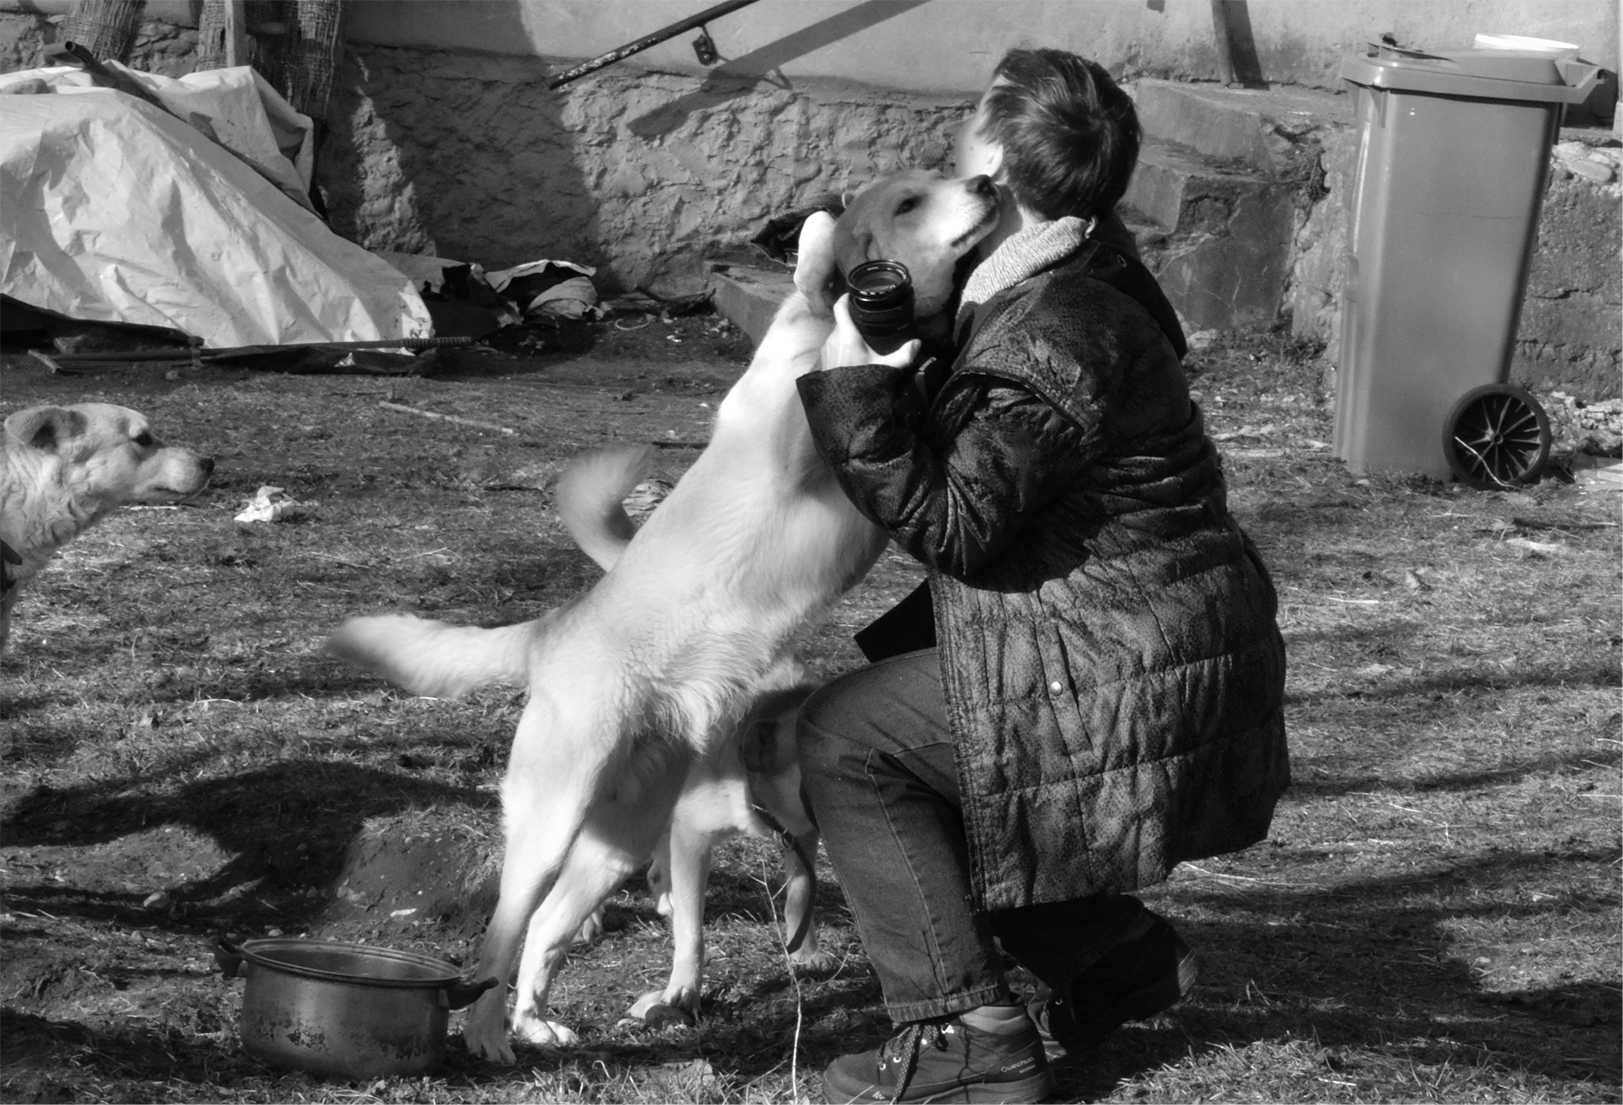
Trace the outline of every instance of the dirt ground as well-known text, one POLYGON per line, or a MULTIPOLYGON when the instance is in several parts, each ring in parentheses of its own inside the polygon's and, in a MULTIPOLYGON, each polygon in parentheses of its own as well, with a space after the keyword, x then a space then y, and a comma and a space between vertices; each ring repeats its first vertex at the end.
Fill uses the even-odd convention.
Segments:
MULTIPOLYGON (((0 410, 95 397, 144 409, 160 434, 216 456, 212 487, 186 507, 126 511, 72 544, 22 598, 0 681, 0 1002, 0 1096, 9 1101, 781 1101, 818 1099, 822 1064, 885 1033, 876 990, 832 873, 824 864, 818 910, 836 967, 793 973, 775 936, 777 857, 765 841, 729 845, 712 884, 705 1011, 698 1025, 622 1025, 630 1000, 663 980, 669 939, 639 879, 612 899, 606 935, 572 956, 554 998, 556 1015, 583 1033, 575 1053, 524 1052, 513 1070, 472 1062, 452 1034, 443 1070, 425 1078, 343 1081, 272 1071, 241 1052, 241 982, 222 979, 210 950, 217 936, 313 935, 472 958, 499 856, 495 793, 520 701, 502 692, 451 702, 409 698, 323 657, 321 639, 348 614, 401 610, 485 625, 525 619, 589 586, 596 573, 551 517, 549 484, 570 455, 610 441, 653 441, 668 480, 690 463, 748 349, 727 324, 702 314, 670 321, 642 315, 535 335, 497 350, 444 350, 425 376, 108 363, 57 376, 16 348, 0 364, 0 410), (271 525, 231 519, 265 484, 310 505, 300 518, 271 525)), ((1269 334, 1227 336, 1191 355, 1192 380, 1224 456, 1235 509, 1277 576, 1290 661, 1288 704, 1295 781, 1267 841, 1239 855, 1187 865, 1147 896, 1202 950, 1202 983, 1178 1010, 1123 1032, 1064 1072, 1064 1101, 1619 1101, 1620 656, 1618 492, 1594 480, 1583 457, 1532 488, 1486 493, 1419 479, 1355 478, 1329 456, 1330 419, 1315 355, 1269 334)), ((910 588, 916 573, 890 553, 802 649, 813 668, 829 675, 859 662, 848 636, 910 588)))

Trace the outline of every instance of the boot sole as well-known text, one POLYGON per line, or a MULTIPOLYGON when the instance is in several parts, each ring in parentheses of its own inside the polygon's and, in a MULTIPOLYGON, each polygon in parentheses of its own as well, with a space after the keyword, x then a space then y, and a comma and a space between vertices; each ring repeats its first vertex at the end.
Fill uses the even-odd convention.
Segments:
MULTIPOLYGON (((1051 1072, 1044 1072, 1022 1079, 990 1083, 975 1083, 946 1088, 937 1093, 922 1097, 904 1096, 894 1099, 899 1102, 929 1105, 1012 1105, 1045 1101, 1054 1091, 1055 1085, 1051 1072)), ((824 1100, 832 1105, 848 1105, 855 1102, 893 1101, 889 1096, 874 1096, 874 1089, 866 1089, 854 1095, 842 1094, 824 1082, 824 1100)))
POLYGON ((1155 980, 1142 988, 1125 995, 1101 1017, 1081 1028, 1068 1045, 1046 1034, 1043 1039, 1045 1055, 1052 1062, 1062 1059, 1069 1054, 1097 1046, 1124 1024, 1149 1018, 1174 1006, 1192 990, 1198 977, 1198 956, 1190 949, 1180 959, 1175 973, 1155 980))

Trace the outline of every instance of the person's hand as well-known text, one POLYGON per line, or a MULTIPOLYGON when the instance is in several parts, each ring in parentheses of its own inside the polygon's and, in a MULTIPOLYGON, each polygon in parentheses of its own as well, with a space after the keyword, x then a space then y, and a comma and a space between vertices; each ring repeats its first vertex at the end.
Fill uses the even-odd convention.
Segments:
POLYGON ((842 295, 834 304, 834 328, 824 345, 818 368, 825 369, 857 365, 880 364, 900 368, 908 367, 915 362, 921 347, 920 340, 910 340, 888 354, 877 353, 867 344, 851 317, 848 296, 842 295))

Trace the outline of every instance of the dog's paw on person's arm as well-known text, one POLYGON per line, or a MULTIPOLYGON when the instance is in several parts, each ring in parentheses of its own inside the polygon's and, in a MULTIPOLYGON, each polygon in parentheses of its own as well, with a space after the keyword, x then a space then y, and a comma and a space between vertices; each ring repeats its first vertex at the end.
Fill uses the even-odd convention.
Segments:
POLYGON ((827 315, 833 306, 837 272, 834 240, 836 220, 827 211, 815 211, 803 222, 798 235, 796 261, 793 280, 796 288, 817 315, 827 315))
POLYGON ((821 356, 808 372, 861 365, 881 365, 894 368, 909 368, 915 364, 923 344, 916 339, 908 341, 889 353, 883 354, 876 352, 868 345, 849 314, 849 296, 841 296, 833 306, 835 325, 824 345, 821 356))

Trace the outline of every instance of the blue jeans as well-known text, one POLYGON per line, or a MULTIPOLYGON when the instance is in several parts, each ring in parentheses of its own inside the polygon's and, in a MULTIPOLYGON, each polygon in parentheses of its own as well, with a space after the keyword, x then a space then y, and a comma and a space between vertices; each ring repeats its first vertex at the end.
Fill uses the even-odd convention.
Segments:
POLYGON ((1136 897, 1109 895, 986 914, 973 906, 969 855, 936 648, 893 656, 835 679, 810 696, 800 714, 798 740, 805 790, 865 948, 882 987, 887 1012, 898 1024, 944 1016, 1009 999, 1000 947, 1053 989, 1064 989, 1147 912, 1136 897))

